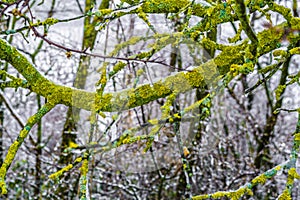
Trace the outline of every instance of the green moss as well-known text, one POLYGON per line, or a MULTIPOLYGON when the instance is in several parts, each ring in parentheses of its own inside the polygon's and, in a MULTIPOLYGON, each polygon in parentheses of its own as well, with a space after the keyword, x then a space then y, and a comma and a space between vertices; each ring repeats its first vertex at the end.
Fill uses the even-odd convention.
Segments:
POLYGON ((276 169, 273 169, 269 170, 263 174, 267 177, 265 178, 271 178, 277 174, 277 170, 276 169))

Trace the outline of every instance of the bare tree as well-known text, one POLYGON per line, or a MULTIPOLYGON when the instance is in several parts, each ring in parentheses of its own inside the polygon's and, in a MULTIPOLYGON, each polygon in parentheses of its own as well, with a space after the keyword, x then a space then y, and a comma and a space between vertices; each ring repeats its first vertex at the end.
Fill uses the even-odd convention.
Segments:
POLYGON ((204 1, 175 0, 165 1, 156 0, 136 1, 76 1, 66 2, 50 1, 9 0, 0 2, 1 29, 0 50, 1 106, 6 112, 0 112, 1 156, 6 151, 0 170, 0 185, 2 193, 8 198, 49 199, 98 199, 102 198, 125 199, 216 199, 225 197, 232 199, 290 199, 299 197, 298 187, 293 187, 300 178, 296 165, 300 143, 299 100, 299 87, 300 21, 297 1, 244 1, 240 0, 204 1))

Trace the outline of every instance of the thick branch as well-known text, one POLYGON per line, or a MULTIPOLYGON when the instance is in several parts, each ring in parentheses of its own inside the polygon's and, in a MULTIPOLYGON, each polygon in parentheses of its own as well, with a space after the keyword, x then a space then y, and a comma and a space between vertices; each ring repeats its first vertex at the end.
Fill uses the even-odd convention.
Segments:
MULTIPOLYGON (((5 41, 0 38, 0 59, 9 62, 13 67, 19 71, 28 82, 31 87, 31 91, 36 93, 44 97, 53 104, 63 104, 67 106, 73 106, 87 110, 91 110, 95 108, 99 111, 118 111, 143 105, 159 98, 165 97, 174 92, 183 93, 195 88, 202 88, 215 81, 219 75, 225 75, 229 70, 231 64, 242 64, 244 61, 244 56, 242 52, 246 49, 249 44, 245 43, 233 46, 223 48, 221 53, 213 59, 206 63, 196 68, 192 71, 178 73, 156 82, 152 85, 148 84, 142 85, 134 89, 129 89, 114 93, 106 93, 101 98, 97 98, 96 92, 90 92, 69 87, 58 85, 45 78, 36 69, 23 55, 5 41)), ((258 34, 259 45, 258 50, 258 57, 277 48, 287 23, 284 23, 275 28, 277 35, 274 35, 274 29, 266 30, 258 34)))
POLYGON ((245 5, 244 0, 236 0, 236 7, 237 15, 240 21, 244 31, 245 31, 247 35, 255 47, 257 45, 258 41, 256 35, 249 24, 249 21, 247 16, 246 9, 245 5))

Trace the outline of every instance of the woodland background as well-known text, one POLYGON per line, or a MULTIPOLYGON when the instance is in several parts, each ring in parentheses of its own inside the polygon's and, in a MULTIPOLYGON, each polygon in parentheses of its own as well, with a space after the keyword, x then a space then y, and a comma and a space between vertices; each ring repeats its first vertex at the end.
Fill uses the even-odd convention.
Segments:
POLYGON ((299 177, 297 164, 300 141, 300 124, 299 71, 300 37, 299 0, 266 1, 262 0, 229 0, 215 1, 161 0, 84 1, 0 0, 0 68, 0 98, 0 155, 1 159, 0 182, 3 198, 12 199, 205 199, 213 198, 236 199, 300 199, 299 177))

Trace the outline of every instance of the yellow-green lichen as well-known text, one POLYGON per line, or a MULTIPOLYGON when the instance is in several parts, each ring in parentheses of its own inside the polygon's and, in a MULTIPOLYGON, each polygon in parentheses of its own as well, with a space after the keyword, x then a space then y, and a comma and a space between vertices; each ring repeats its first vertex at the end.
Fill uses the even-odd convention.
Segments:
POLYGON ((251 182, 251 184, 255 185, 260 184, 264 184, 266 182, 266 178, 264 174, 262 174, 254 178, 251 182))
MULTIPOLYGON (((300 54, 300 47, 296 47, 290 50, 289 51, 290 54, 300 54)), ((300 23, 300 22, 299 21, 299 23, 300 23)))
POLYGON ((131 45, 134 45, 141 41, 145 39, 144 37, 137 36, 133 36, 135 37, 132 37, 128 40, 120 44, 116 45, 114 49, 109 55, 112 56, 116 55, 118 52, 124 48, 125 48, 131 45))
POLYGON ((7 170, 8 166, 9 167, 13 160, 20 145, 20 142, 16 141, 10 146, 10 147, 3 163, 0 169, 0 186, 2 191, 0 192, 3 194, 7 194, 6 184, 5 182, 5 178, 7 170))
POLYGON ((219 191, 212 194, 201 195, 192 197, 193 200, 207 199, 210 198, 215 199, 219 199, 223 197, 227 197, 231 199, 232 200, 236 200, 240 199, 243 195, 247 194, 249 195, 253 195, 252 191, 250 189, 243 187, 242 187, 237 190, 233 191, 219 191))
POLYGON ((284 6, 277 4, 274 2, 270 3, 269 2, 270 9, 275 12, 279 13, 284 16, 284 18, 288 21, 290 21, 293 17, 293 16, 290 9, 284 6))
POLYGON ((290 22, 292 30, 293 29, 294 30, 298 30, 299 32, 300 28, 300 18, 298 17, 293 17, 290 22))
MULTIPOLYGON (((95 100, 95 108, 98 112, 103 111, 111 111, 112 109, 111 101, 113 97, 113 95, 109 93, 108 94, 104 94, 103 96, 99 98, 97 94, 95 100)), ((117 105, 120 107, 123 105, 117 105)))
POLYGON ((278 44, 280 44, 282 38, 285 33, 285 27, 287 27, 287 24, 285 23, 278 25, 270 28, 258 33, 257 35, 259 42, 258 49, 258 53, 261 55, 265 53, 269 52, 274 49, 278 47, 278 44))
POLYGON ((149 123, 153 125, 157 125, 159 121, 158 119, 152 119, 147 121, 149 122, 149 123))
POLYGON ((130 4, 130 5, 139 3, 139 0, 121 0, 121 2, 124 2, 130 4))
POLYGON ((199 109, 199 106, 210 97, 210 94, 207 94, 205 97, 193 104, 185 108, 184 109, 184 113, 186 113, 192 111, 196 109, 199 109))
POLYGON ((2 195, 7 194, 7 190, 5 182, 3 178, 0 178, 0 183, 1 193, 2 195))
POLYGON ((230 192, 229 196, 231 199, 232 200, 237 200, 241 198, 247 191, 247 189, 243 187, 233 192, 230 192))
POLYGON ((99 19, 100 18, 113 12, 113 10, 111 9, 103 9, 99 10, 95 12, 95 17, 96 15, 99 19))
MULTIPOLYGON (((168 96, 166 101, 164 105, 162 106, 161 107, 162 113, 162 117, 163 119, 168 118, 169 115, 171 110, 172 105, 176 98, 176 94, 174 93, 173 93, 168 96)), ((171 118, 170 119, 171 121, 171 118)))
POLYGON ((218 192, 216 192, 211 195, 211 197, 215 199, 227 196, 229 193, 230 192, 220 191, 218 192))
POLYGON ((116 74, 123 69, 124 69, 124 66, 125 68, 127 64, 123 62, 119 62, 113 66, 113 70, 110 72, 109 73, 109 78, 110 78, 116 74))
POLYGON ((143 11, 142 7, 139 7, 138 9, 137 7, 138 15, 149 27, 153 27, 150 22, 147 14, 143 11))
POLYGON ((277 66, 278 68, 277 64, 273 64, 273 65, 266 66, 266 67, 259 70, 259 73, 261 73, 265 74, 272 70, 274 70, 277 66))
POLYGON ((192 200, 201 200, 210 198, 210 195, 208 194, 204 194, 206 195, 202 195, 194 196, 193 195, 192 200))
POLYGON ((144 72, 144 70, 142 69, 138 69, 137 71, 137 75, 138 77, 142 75, 144 72))
POLYGON ((150 132, 149 135, 153 136, 154 135, 159 132, 162 127, 163 126, 157 125, 153 127, 150 132))
POLYGON ((282 94, 286 87, 286 85, 279 85, 275 91, 276 100, 279 100, 282 94))
POLYGON ((243 29, 241 25, 239 25, 239 27, 235 36, 231 38, 228 38, 228 41, 231 43, 235 43, 240 40, 241 40, 241 33, 243 29))
POLYGON ((282 194, 278 197, 278 200, 292 200, 291 196, 288 189, 285 189, 282 194))
POLYGON ((35 23, 31 23, 30 26, 34 27, 42 25, 50 25, 48 26, 53 25, 59 22, 59 20, 54 18, 47 18, 46 20, 41 22, 42 21, 37 20, 39 21, 35 23))
POLYGON ((280 57, 285 57, 287 54, 288 53, 284 50, 274 50, 273 52, 273 56, 275 57, 282 56, 280 57))
POLYGON ((247 62, 249 63, 244 63, 239 69, 239 73, 244 74, 248 74, 254 70, 254 64, 251 62, 247 62))
POLYGON ((153 51, 150 51, 146 52, 142 52, 136 55, 135 57, 139 59, 141 59, 148 58, 152 56, 154 52, 153 51))
POLYGON ((79 157, 75 159, 74 163, 80 163, 82 161, 82 157, 79 157))
POLYGON ((4 0, 1 2, 6 3, 14 3, 18 1, 16 0, 4 0))
POLYGON ((188 4, 190 2, 187 0, 147 0, 142 4, 142 8, 144 12, 151 13, 175 13, 188 4))
POLYGON ((275 167, 275 170, 278 171, 282 169, 282 166, 279 165, 275 167))
POLYGON ((82 163, 82 165, 80 169, 80 170, 82 174, 82 175, 86 176, 88 172, 88 159, 84 159, 82 163))
POLYGON ((230 67, 230 72, 234 78, 236 76, 239 74, 239 70, 241 66, 240 66, 236 64, 232 64, 230 67))
POLYGON ((21 15, 21 11, 19 9, 15 8, 10 12, 15 16, 20 16, 21 15))
POLYGON ((123 69, 127 64, 123 62, 119 62, 113 67, 113 71, 116 72, 117 72, 123 69))
MULTIPOLYGON (((159 96, 160 97, 170 94, 172 90, 171 89, 169 86, 169 85, 166 84, 166 81, 165 83, 161 81, 159 81, 153 85, 153 90, 151 91, 154 91, 155 96, 159 96)), ((149 96, 148 98, 150 98, 149 96)))
POLYGON ((146 153, 152 146, 154 139, 154 137, 150 137, 150 139, 149 137, 146 143, 146 147, 143 149, 143 153, 146 153))
POLYGON ((173 118, 181 119, 181 115, 180 117, 179 113, 175 113, 173 116, 175 117, 173 118))
MULTIPOLYGON (((296 168, 291 168, 290 170, 289 168, 288 175, 294 179, 300 179, 300 175, 297 173, 296 168)), ((292 183, 287 183, 290 184, 292 183)))
POLYGON ((80 187, 81 199, 85 199, 86 197, 86 188, 87 180, 86 176, 87 178, 88 168, 88 160, 89 159, 85 158, 82 163, 82 165, 80 169, 81 173, 80 180, 80 187))
POLYGON ((19 135, 21 138, 25 138, 28 134, 29 131, 24 128, 25 129, 21 130, 19 135))
POLYGON ((49 176, 50 179, 55 180, 59 179, 59 178, 63 173, 68 171, 74 167, 72 166, 74 165, 70 164, 68 165, 62 169, 50 175, 49 176))
POLYGON ((219 56, 217 56, 214 60, 215 65, 218 66, 218 70, 220 74, 224 74, 228 72, 229 70, 229 66, 232 64, 242 64, 244 60, 243 54, 240 52, 246 47, 243 45, 236 45, 234 46, 228 47, 224 47, 222 50, 222 51, 219 56))

